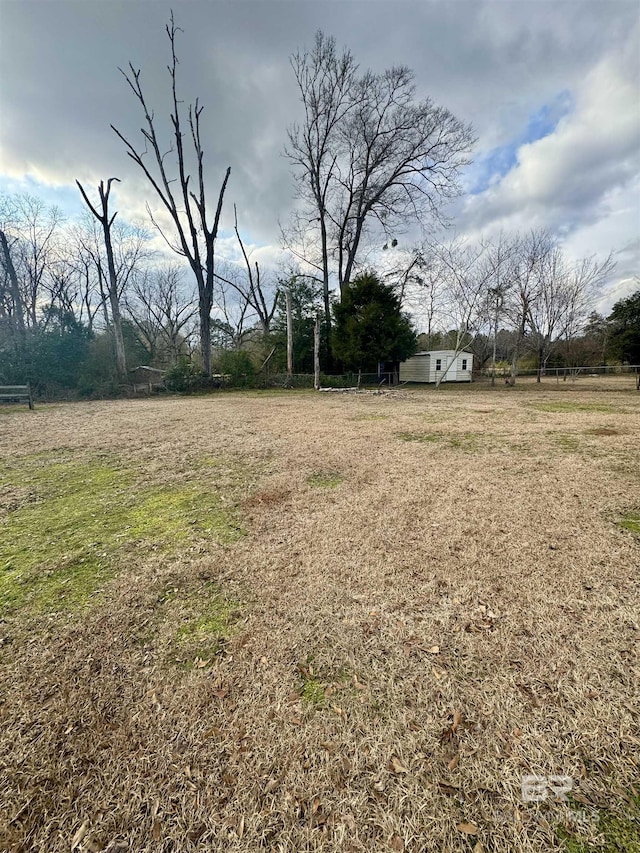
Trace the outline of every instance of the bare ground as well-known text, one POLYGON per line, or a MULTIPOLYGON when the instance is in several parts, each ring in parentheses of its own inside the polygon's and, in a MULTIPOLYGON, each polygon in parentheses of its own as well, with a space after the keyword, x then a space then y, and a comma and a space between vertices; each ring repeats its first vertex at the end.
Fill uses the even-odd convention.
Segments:
MULTIPOLYGON (((634 391, 587 391, 557 388, 444 389, 379 395, 229 394, 201 398, 71 404, 2 413, 0 443, 4 462, 51 450, 82 460, 115 453, 154 483, 209 479, 239 515, 246 535, 226 544, 200 537, 177 550, 130 548, 111 579, 82 610, 42 613, 23 608, 0 624, 0 849, 14 851, 381 851, 388 850, 517 853, 565 849, 561 829, 578 834, 593 851, 604 847, 600 815, 611 814, 624 823, 640 781, 639 541, 617 524, 624 513, 640 507, 640 398, 634 391), (212 585, 236 610, 217 653, 180 667, 169 654, 178 628, 192 602, 207 596, 212 585), (522 776, 570 776, 574 795, 570 802, 523 803, 522 776)), ((17 491, 4 508, 5 518, 26 498, 17 491)))

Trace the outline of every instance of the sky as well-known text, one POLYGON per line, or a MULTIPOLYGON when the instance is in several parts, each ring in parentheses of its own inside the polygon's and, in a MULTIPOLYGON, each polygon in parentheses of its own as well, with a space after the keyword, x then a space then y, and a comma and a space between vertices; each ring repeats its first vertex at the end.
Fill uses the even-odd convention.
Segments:
POLYGON ((141 70, 143 84, 161 130, 168 135, 168 44, 165 28, 172 7, 179 27, 179 89, 186 104, 200 98, 209 196, 214 203, 227 166, 232 167, 222 224, 221 254, 237 257, 232 231, 234 202, 245 241, 265 263, 278 256, 280 223, 285 223, 295 204, 291 170, 282 154, 287 127, 302 116, 289 59, 292 52, 311 45, 318 28, 351 50, 361 67, 379 71, 396 64, 414 69, 418 96, 427 96, 473 126, 477 141, 463 179, 465 193, 448 211, 455 233, 471 238, 546 226, 559 236, 570 258, 614 254, 618 264, 596 307, 606 314, 614 302, 636 290, 640 263, 640 4, 635 0, 420 0, 172 0, 0 0, 0 193, 29 192, 59 206, 71 218, 83 210, 75 179, 90 187, 111 176, 121 178, 114 191, 119 213, 126 218, 145 217, 145 202, 158 205, 149 187, 109 125, 114 124, 127 136, 135 139, 142 122, 139 107, 119 70, 131 63, 141 70))

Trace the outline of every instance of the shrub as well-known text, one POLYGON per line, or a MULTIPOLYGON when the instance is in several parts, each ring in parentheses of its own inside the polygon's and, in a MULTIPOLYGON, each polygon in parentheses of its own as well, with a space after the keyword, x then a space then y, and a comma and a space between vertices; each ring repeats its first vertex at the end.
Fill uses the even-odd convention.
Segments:
POLYGON ((234 351, 231 350, 223 352, 217 360, 216 367, 216 372, 224 377, 224 384, 228 384, 236 387, 252 387, 256 381, 256 369, 248 353, 244 351, 234 351))
POLYGON ((164 378, 165 384, 168 390, 181 393, 192 393, 195 391, 204 389, 210 385, 202 370, 194 365, 187 357, 181 357, 174 365, 167 370, 164 378))

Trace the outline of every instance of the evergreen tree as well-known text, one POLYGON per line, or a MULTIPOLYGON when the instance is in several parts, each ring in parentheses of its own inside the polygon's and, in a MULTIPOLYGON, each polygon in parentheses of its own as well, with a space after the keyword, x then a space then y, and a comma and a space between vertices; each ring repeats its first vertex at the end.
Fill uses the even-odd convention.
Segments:
POLYGON ((640 365, 640 289, 627 298, 619 301, 614 305, 608 320, 609 325, 608 350, 611 357, 632 364, 640 365))
POLYGON ((417 339, 415 331, 408 316, 402 312, 401 300, 392 286, 383 284, 373 272, 367 272, 360 275, 344 289, 341 302, 333 306, 335 324, 332 337, 333 354, 348 368, 365 372, 375 372, 381 362, 386 364, 385 370, 395 372, 400 361, 407 359, 415 352, 417 339))

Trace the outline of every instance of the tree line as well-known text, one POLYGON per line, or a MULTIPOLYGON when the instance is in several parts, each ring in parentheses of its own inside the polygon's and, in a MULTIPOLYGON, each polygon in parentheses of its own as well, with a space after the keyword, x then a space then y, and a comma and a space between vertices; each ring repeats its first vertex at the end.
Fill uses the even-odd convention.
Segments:
POLYGON ((302 107, 301 120, 288 128, 284 153, 291 165, 297 188, 297 207, 280 235, 286 259, 279 270, 263 269, 242 237, 238 211, 233 207, 240 264, 217 257, 216 245, 232 168, 228 166, 212 185, 207 169, 200 100, 184 101, 179 79, 178 40, 181 32, 172 15, 166 29, 169 52, 168 81, 171 109, 165 124, 147 99, 142 71, 132 63, 120 74, 143 119, 139 137, 130 137, 113 123, 112 128, 149 188, 146 222, 124 222, 113 204, 118 177, 103 178, 95 189, 77 182, 86 215, 66 222, 59 209, 27 194, 0 200, 0 383, 31 381, 45 394, 72 389, 88 395, 114 393, 131 381, 131 369, 143 365, 165 369, 180 387, 208 384, 221 374, 243 381, 271 372, 312 372, 314 329, 321 318, 321 362, 326 372, 348 369, 375 371, 381 363, 396 364, 419 347, 472 348, 480 363, 508 361, 514 378, 522 359, 534 356, 539 373, 555 358, 568 363, 587 358, 585 338, 602 340, 589 358, 637 360, 637 319, 628 324, 629 306, 617 305, 609 321, 592 315, 594 296, 613 271, 613 257, 570 264, 550 233, 541 231, 470 243, 455 238, 409 245, 408 233, 434 233, 434 224, 445 225, 444 204, 461 193, 460 178, 474 143, 472 128, 429 99, 417 97, 412 71, 402 65, 377 73, 359 67, 349 49, 339 50, 334 39, 318 32, 312 47, 290 57, 302 107), (159 234, 170 254, 152 250, 153 234, 159 234))
POLYGON ((512 383, 522 367, 535 368, 539 379, 548 367, 575 367, 620 362, 638 363, 640 352, 637 345, 640 332, 640 317, 632 318, 639 294, 616 304, 608 319, 594 312, 594 305, 616 266, 612 254, 600 261, 593 256, 570 262, 562 247, 548 230, 538 229, 524 235, 500 233, 495 239, 469 242, 457 237, 445 242, 430 241, 402 255, 395 268, 388 273, 421 320, 424 330, 417 343, 423 349, 447 348, 458 352, 465 348, 475 353, 477 366, 501 364, 510 374, 512 383))

